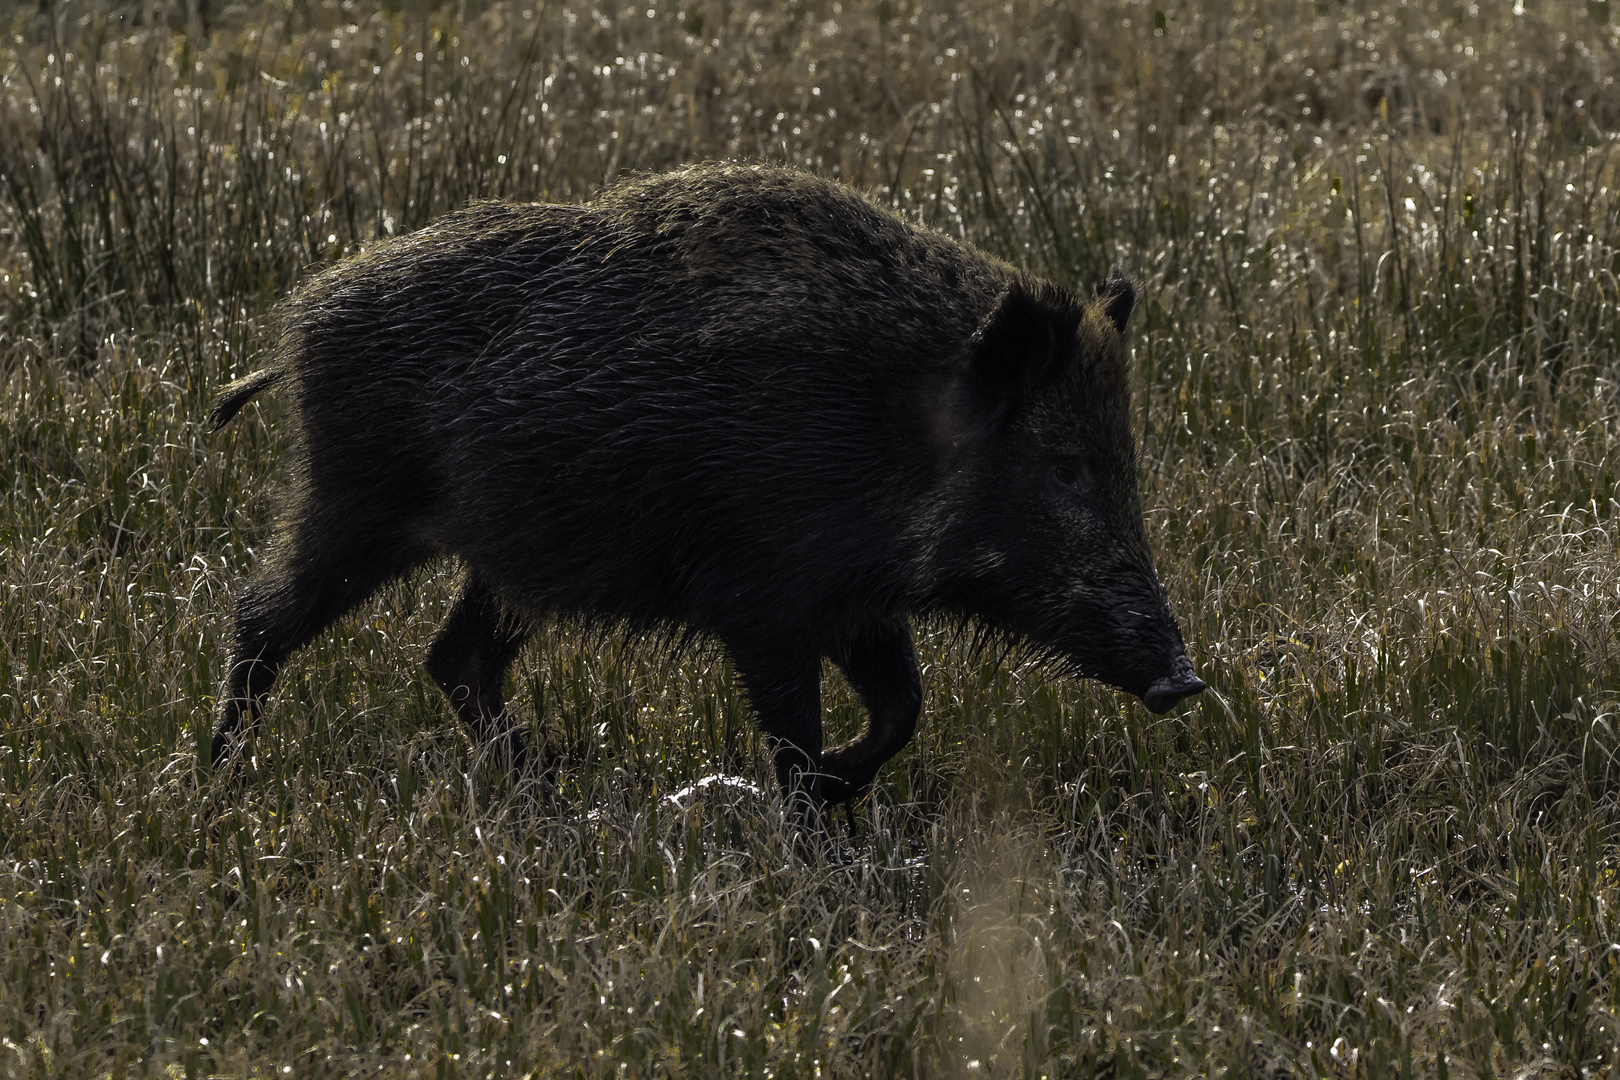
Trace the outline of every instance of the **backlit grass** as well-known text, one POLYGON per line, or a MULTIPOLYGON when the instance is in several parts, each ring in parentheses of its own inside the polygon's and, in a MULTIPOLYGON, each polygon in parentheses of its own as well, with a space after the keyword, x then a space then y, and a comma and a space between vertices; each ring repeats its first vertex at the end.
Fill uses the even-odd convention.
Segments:
MULTIPOLYGON (((0 81, 0 1067, 7 1075, 1152 1076, 1579 1076, 1620 1070, 1620 670, 1620 360, 1618 32, 1606 2, 1099 4, 800 3, 766 11, 706 0, 671 6, 283 2, 195 11, 156 0, 7 8, 0 81), (1208 692, 1162 719, 1112 692, 975 654, 938 627, 919 626, 927 697, 920 735, 838 827, 844 857, 825 866, 797 857, 745 706, 721 657, 591 641, 558 626, 523 655, 514 698, 557 764, 565 807, 548 811, 482 763, 418 667, 455 573, 445 565, 387 592, 289 665, 236 790, 201 768, 232 598, 266 534, 284 432, 273 394, 217 435, 202 426, 214 388, 255 366, 269 309, 307 270, 480 197, 584 200, 618 174, 719 157, 794 163, 860 186, 899 211, 1081 290, 1118 264, 1143 285, 1134 334, 1149 534, 1208 692)), ((828 673, 833 729, 859 722, 849 691, 828 673)))

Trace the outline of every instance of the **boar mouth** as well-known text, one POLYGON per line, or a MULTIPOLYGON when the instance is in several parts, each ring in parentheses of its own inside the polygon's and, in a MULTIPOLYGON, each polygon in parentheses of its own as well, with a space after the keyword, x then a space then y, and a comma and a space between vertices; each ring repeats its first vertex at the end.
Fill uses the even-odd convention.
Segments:
POLYGON ((1105 636, 1113 647, 1093 658, 1091 676, 1137 696, 1152 713, 1166 714, 1181 701, 1206 689, 1206 683, 1195 674, 1179 625, 1169 609, 1168 600, 1151 569, 1134 582, 1104 594, 1103 604, 1092 618, 1113 631, 1105 636))

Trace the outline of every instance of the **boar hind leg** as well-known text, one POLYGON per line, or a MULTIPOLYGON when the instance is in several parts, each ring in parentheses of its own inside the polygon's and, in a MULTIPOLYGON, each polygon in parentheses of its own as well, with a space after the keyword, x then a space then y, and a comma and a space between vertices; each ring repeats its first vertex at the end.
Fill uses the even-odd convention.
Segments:
POLYGON ((922 699, 920 678, 909 630, 902 620, 883 621, 859 630, 828 652, 859 696, 869 717, 863 733, 848 743, 822 753, 822 796, 831 804, 852 798, 870 784, 879 768, 897 754, 911 739, 919 716, 922 699))
POLYGON ((407 570, 413 561, 407 552, 377 552, 373 537, 355 537, 347 543, 332 535, 314 536, 309 528, 300 526, 276 541, 264 565, 243 590, 234 607, 234 640, 230 669, 221 696, 219 717, 212 736, 211 761, 215 769, 236 750, 256 722, 263 700, 286 658, 387 582, 407 570))
POLYGON ((523 621, 506 611, 493 591, 474 573, 468 573, 450 614, 431 644, 424 666, 452 704, 459 720, 468 727, 477 745, 490 747, 500 762, 514 775, 520 775, 527 765, 527 748, 521 732, 510 722, 501 688, 507 671, 530 632, 523 621))

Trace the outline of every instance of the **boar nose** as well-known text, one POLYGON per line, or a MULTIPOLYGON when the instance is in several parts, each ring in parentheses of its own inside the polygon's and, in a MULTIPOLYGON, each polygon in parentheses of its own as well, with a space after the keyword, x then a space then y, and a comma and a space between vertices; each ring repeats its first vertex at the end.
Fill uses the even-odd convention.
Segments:
POLYGON ((1155 681, 1142 696, 1142 700, 1148 709, 1157 714, 1168 712, 1178 702, 1205 689, 1207 684, 1196 676, 1186 655, 1178 657, 1170 674, 1155 681))

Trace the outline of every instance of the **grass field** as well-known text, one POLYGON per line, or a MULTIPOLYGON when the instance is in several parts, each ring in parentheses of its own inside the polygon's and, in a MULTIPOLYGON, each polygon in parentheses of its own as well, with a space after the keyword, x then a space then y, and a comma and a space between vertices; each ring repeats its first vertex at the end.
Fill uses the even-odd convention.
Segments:
MULTIPOLYGON (((0 1073, 9 1076, 1183 1076, 1595 1077, 1620 1071, 1620 278, 1620 24, 1612 1, 1343 4, 1335 0, 792 3, 764 11, 720 0, 603 5, 289 1, 244 6, 105 1, 0 7, 0 1073), (201 423, 214 388, 255 365, 269 308, 309 269, 483 196, 580 201, 622 173, 717 157, 794 163, 860 186, 900 212, 1079 289, 1118 263, 1143 285, 1133 336, 1150 537, 1208 692, 1160 719, 1116 693, 977 654, 938 627, 920 626, 927 701, 919 738, 837 828, 847 855, 833 865, 797 858, 746 709, 721 658, 591 642, 556 626, 521 658, 515 701, 558 765, 567 811, 540 814, 478 757, 418 665, 456 572, 448 565, 383 595, 288 667, 236 795, 200 766, 236 586, 265 538, 283 437, 273 396, 217 435, 201 423)), ((859 722, 847 689, 828 673, 834 733, 859 722)))

